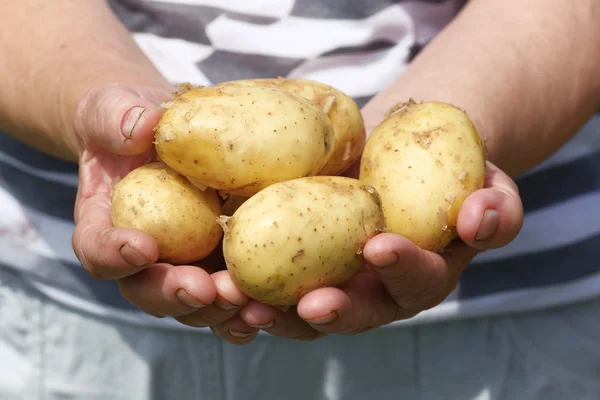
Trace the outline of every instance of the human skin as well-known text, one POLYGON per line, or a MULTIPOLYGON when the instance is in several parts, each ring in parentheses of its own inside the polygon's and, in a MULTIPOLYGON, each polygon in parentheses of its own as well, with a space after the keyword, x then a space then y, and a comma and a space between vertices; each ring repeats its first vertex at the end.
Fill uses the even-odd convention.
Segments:
POLYGON ((364 254, 370 267, 342 288, 323 288, 307 294, 295 308, 285 311, 252 301, 235 288, 226 271, 213 272, 210 264, 203 267, 156 264, 158 250, 153 238, 136 230, 114 229, 110 223, 110 182, 152 157, 152 128, 160 116, 159 102, 170 97, 172 87, 149 62, 103 0, 66 0, 50 5, 41 0, 2 1, 0 56, 0 128, 35 148, 58 157, 80 163, 80 181, 75 213, 74 251, 88 272, 98 279, 116 279, 124 296, 150 315, 174 317, 191 326, 211 326, 216 334, 233 343, 248 343, 261 328, 274 335, 310 340, 331 333, 356 333, 414 315, 441 302, 455 286, 461 272, 478 252, 508 244, 517 234, 522 224, 522 206, 512 177, 540 162, 571 137, 600 105, 600 4, 595 0, 549 0, 543 3, 535 0, 471 0, 461 13, 427 46, 395 83, 378 94, 362 109, 369 131, 392 105, 407 99, 447 101, 467 110, 486 142, 490 161, 485 188, 472 194, 465 202, 457 219, 460 242, 451 244, 451 251, 438 254, 422 251, 398 235, 380 234, 365 245, 364 254))

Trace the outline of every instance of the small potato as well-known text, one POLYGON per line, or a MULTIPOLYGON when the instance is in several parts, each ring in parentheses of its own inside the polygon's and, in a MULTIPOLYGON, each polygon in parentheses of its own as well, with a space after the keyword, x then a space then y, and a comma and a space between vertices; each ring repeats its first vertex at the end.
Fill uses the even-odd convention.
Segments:
POLYGON ((310 100, 324 110, 332 121, 335 135, 335 144, 332 155, 318 175, 338 175, 346 170, 359 159, 364 147, 366 138, 364 121, 360 109, 354 100, 343 92, 329 85, 313 80, 298 78, 286 78, 281 77, 272 79, 253 79, 224 82, 218 86, 229 85, 264 86, 280 89, 310 100))
POLYGON ((388 229, 407 238, 420 247, 432 251, 440 251, 456 237, 456 226, 459 210, 463 202, 470 193, 483 187, 486 172, 485 161, 486 155, 484 145, 471 121, 464 111, 449 104, 438 102, 423 102, 418 104, 412 101, 389 116, 374 129, 367 142, 361 161, 360 180, 374 187, 381 196, 388 229))
POLYGON ((176 96, 155 128, 155 145, 159 158, 179 173, 191 179, 196 183, 225 193, 249 197, 263 188, 276 182, 317 174, 330 157, 335 141, 332 124, 328 117, 318 106, 298 96, 276 89, 264 87, 229 86, 225 87, 197 87, 176 96))
POLYGON ((198 261, 209 255, 217 246, 222 236, 222 229, 217 220, 220 210, 220 203, 217 193, 213 189, 200 190, 183 177, 164 164, 155 162, 137 168, 124 177, 115 187, 112 194, 112 221, 114 226, 120 228, 133 228, 148 233, 156 240, 159 248, 159 257, 161 261, 177 264, 184 264, 198 261))
POLYGON ((250 297, 267 304, 278 306, 296 305, 303 294, 319 287, 341 285, 365 265, 361 250, 366 242, 381 231, 384 226, 384 218, 378 193, 371 187, 353 178, 316 176, 297 179, 272 185, 245 201, 231 217, 221 216, 221 222, 224 227, 223 252, 230 275, 238 287, 250 297))

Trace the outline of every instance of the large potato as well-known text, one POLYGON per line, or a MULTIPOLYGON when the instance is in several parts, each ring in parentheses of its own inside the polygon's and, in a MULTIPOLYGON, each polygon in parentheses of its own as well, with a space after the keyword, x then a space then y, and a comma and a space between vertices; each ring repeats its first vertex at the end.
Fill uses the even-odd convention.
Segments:
POLYGON ((287 92, 265 87, 230 86, 226 87, 199 87, 180 94, 172 101, 156 127, 155 145, 159 158, 179 173, 202 185, 227 193, 248 197, 265 187, 276 182, 317 174, 330 157, 335 141, 332 124, 327 115, 316 105, 305 99, 287 92))
POLYGON ((456 226, 459 209, 467 196, 483 186, 485 177, 485 147, 473 124, 465 112, 449 104, 438 102, 411 102, 390 115, 374 129, 367 141, 361 162, 360 179, 375 188, 381 196, 388 229, 409 239, 421 248, 433 251, 440 251, 456 237, 456 226))
POLYGON ((298 78, 286 78, 280 77, 272 79, 251 79, 226 82, 219 85, 227 85, 266 86, 290 92, 307 99, 316 104, 326 112, 332 121, 335 135, 335 144, 332 155, 318 175, 338 175, 349 168, 360 156, 364 147, 366 138, 364 121, 360 109, 354 100, 343 92, 329 85, 313 80, 298 78))
POLYGON ((245 201, 231 217, 221 217, 224 228, 223 251, 229 273, 238 287, 249 296, 259 301, 276 306, 286 306, 296 304, 304 293, 319 287, 339 285, 356 273, 364 264, 362 249, 364 244, 384 228, 384 218, 379 197, 374 189, 358 180, 344 177, 332 177, 318 176, 297 179, 272 185, 245 201))
POLYGON ((220 209, 220 202, 217 194, 213 189, 200 190, 183 177, 162 163, 151 163, 133 170, 116 185, 112 194, 112 219, 114 227, 138 229, 151 235, 157 242, 159 249, 159 260, 177 264, 194 262, 204 258, 216 248, 222 236, 222 229, 217 220, 220 209))

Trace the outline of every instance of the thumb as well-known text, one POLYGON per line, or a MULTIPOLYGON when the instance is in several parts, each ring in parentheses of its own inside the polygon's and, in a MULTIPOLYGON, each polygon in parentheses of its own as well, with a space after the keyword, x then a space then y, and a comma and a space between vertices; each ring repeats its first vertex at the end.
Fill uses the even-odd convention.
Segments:
MULTIPOLYGON (((77 134, 87 149, 99 148, 114 154, 123 155, 133 155, 143 153, 151 148, 154 137, 153 128, 158 122, 163 112, 157 103, 145 99, 139 89, 133 91, 116 84, 97 87, 92 89, 86 93, 80 102, 77 110, 75 124, 77 134)), ((153 97, 157 97, 154 89, 149 88, 153 97)), ((170 93, 165 90, 165 99, 169 98, 170 93)))

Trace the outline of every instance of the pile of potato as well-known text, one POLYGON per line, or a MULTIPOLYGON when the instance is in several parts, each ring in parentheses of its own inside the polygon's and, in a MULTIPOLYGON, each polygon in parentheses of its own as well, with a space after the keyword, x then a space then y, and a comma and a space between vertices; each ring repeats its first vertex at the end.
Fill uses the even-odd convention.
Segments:
POLYGON ((349 96, 330 86, 312 80, 277 78, 225 82, 212 87, 183 86, 165 106, 166 111, 155 128, 155 146, 159 161, 134 169, 114 187, 112 199, 113 226, 139 229, 153 235, 159 246, 159 259, 176 264, 197 263, 221 245, 227 267, 235 284, 250 297, 271 305, 287 306, 296 304, 304 293, 319 287, 341 285, 364 266, 362 248, 369 239, 384 231, 401 234, 426 250, 439 251, 455 238, 458 210, 467 195, 483 186, 485 174, 485 150, 476 129, 463 111, 451 105, 439 102, 407 103, 394 108, 366 140, 365 126, 358 106, 349 96), (359 179, 340 176, 360 158, 361 166, 359 179))

